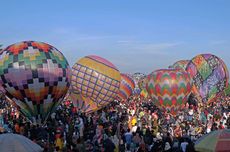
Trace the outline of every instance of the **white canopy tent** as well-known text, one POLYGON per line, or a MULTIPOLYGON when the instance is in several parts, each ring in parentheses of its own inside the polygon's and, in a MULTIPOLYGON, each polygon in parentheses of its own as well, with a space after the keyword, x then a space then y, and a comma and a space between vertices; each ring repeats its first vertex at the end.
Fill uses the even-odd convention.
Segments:
POLYGON ((40 146, 24 136, 16 134, 8 133, 6 134, 0 134, 0 152, 42 152, 43 150, 40 146))

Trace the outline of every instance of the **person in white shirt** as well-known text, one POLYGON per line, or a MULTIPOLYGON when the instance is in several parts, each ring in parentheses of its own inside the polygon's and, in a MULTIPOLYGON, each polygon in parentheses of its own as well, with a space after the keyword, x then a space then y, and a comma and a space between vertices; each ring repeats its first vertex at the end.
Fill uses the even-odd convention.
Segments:
POLYGON ((136 124, 132 127, 131 131, 132 133, 136 133, 137 128, 137 124, 135 123, 136 124))

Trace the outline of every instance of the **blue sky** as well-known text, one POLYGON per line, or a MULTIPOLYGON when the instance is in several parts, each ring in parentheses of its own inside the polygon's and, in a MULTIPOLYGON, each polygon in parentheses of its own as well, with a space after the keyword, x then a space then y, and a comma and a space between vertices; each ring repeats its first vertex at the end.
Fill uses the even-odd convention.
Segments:
POLYGON ((142 1, 134 0, 98 0, 90 1, 84 0, 80 1, 76 0, 41 0, 37 1, 25 0, 6 0, 0 2, 0 43, 5 46, 25 40, 43 41, 56 47, 65 55, 71 66, 80 58, 86 55, 98 55, 107 59, 116 65, 121 72, 126 73, 142 72, 147 74, 159 68, 166 68, 178 60, 185 59, 190 59, 196 55, 202 53, 212 53, 218 56, 224 60, 228 67, 230 67, 230 0, 195 0, 191 1, 177 0, 142 1))

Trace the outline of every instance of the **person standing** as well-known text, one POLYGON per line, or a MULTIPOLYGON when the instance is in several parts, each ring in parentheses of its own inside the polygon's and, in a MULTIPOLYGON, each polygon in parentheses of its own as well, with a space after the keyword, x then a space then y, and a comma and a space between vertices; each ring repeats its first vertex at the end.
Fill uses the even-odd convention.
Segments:
POLYGON ((182 152, 186 152, 187 147, 188 143, 184 138, 183 141, 181 144, 181 148, 182 152))
POLYGON ((130 131, 129 127, 127 131, 124 135, 125 137, 126 148, 129 149, 131 144, 133 135, 132 134, 130 131))

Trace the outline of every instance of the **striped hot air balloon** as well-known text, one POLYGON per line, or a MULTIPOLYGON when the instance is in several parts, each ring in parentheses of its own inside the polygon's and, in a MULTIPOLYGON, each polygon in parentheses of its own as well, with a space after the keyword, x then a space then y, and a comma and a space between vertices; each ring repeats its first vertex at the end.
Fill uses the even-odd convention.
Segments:
POLYGON ((162 70, 157 70, 150 74, 147 78, 147 83, 146 88, 149 94, 154 101, 155 105, 158 106, 160 110, 166 111, 174 115, 175 115, 177 111, 181 109, 185 104, 187 101, 189 94, 190 96, 192 82, 190 77, 188 73, 182 70, 176 69, 160 69, 162 70))
POLYGON ((73 103, 74 107, 76 107, 78 111, 80 111, 84 113, 90 113, 99 109, 99 107, 98 107, 96 102, 92 101, 90 98, 86 97, 83 96, 79 91, 70 89, 70 98, 73 103))
POLYGON ((121 80, 120 87, 118 95, 118 99, 119 98, 122 100, 127 100, 130 96, 132 94, 134 87, 135 89, 135 84, 133 80, 129 75, 125 74, 121 74, 121 80))

